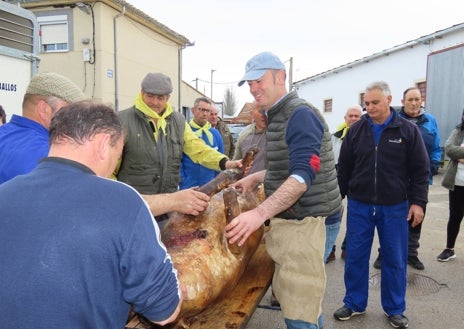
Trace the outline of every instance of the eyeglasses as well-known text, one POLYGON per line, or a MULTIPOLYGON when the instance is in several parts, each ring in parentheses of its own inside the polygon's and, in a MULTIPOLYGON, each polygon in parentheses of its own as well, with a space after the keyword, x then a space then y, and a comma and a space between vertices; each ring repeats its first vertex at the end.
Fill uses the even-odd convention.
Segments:
POLYGON ((198 107, 196 107, 196 109, 202 111, 204 113, 209 113, 212 111, 209 109, 198 107))

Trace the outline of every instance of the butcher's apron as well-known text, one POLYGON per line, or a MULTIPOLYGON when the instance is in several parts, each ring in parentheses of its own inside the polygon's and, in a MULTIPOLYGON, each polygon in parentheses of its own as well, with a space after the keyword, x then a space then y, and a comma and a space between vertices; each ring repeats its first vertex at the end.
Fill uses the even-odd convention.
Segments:
POLYGON ((275 270, 272 283, 272 290, 280 303, 283 315, 287 319, 304 321, 317 324, 322 311, 322 303, 326 282, 325 266, 323 261, 325 244, 325 217, 307 217, 302 220, 288 220, 277 218, 272 218, 270 228, 265 238, 266 250, 275 263, 275 270))

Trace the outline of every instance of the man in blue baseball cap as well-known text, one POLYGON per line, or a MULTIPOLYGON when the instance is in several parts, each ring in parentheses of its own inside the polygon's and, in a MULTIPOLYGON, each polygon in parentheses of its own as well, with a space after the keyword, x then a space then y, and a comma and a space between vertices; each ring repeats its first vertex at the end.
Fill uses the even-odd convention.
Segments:
POLYGON ((323 258, 325 249, 325 220, 340 220, 341 212, 341 197, 338 187, 331 141, 331 135, 323 117, 315 107, 299 97, 295 91, 287 92, 285 83, 286 77, 285 66, 277 56, 269 52, 264 52, 256 55, 247 62, 244 75, 240 81, 239 86, 247 83, 258 107, 264 109, 267 120, 266 144, 267 166, 265 170, 247 176, 234 185, 245 191, 263 181, 267 199, 255 209, 245 212, 232 220, 226 227, 228 242, 242 245, 252 232, 260 227, 267 219, 271 220, 271 228, 266 237, 266 249, 275 262, 275 271, 272 284, 273 290, 280 303, 287 328, 292 329, 311 329, 322 328, 322 302, 325 290, 326 278, 323 258))
POLYGON ((242 86, 246 81, 251 80, 257 80, 265 74, 267 70, 286 70, 285 65, 281 62, 279 58, 273 54, 269 52, 263 52, 256 55, 247 62, 245 69, 246 72, 238 84, 238 86, 242 86))

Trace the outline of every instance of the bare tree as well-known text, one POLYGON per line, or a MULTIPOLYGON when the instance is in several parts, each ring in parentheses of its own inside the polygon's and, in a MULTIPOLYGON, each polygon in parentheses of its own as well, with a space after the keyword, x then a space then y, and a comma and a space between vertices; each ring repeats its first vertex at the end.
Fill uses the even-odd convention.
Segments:
POLYGON ((224 93, 223 112, 224 113, 230 116, 233 116, 235 112, 236 108, 236 101, 234 92, 232 87, 228 87, 225 91, 224 93))

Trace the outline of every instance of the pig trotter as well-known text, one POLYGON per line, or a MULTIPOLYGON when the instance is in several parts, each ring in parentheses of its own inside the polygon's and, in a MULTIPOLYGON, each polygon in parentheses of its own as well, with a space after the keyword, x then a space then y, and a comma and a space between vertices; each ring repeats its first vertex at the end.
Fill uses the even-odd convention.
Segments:
MULTIPOLYGON (((241 211, 239 203, 237 197, 238 196, 237 191, 233 188, 227 188, 223 190, 223 195, 225 210, 226 224, 230 223, 233 219, 239 215, 241 211)), ((235 255, 239 255, 241 251, 240 252, 240 247, 236 244, 230 244, 228 241, 229 250, 235 255)))

